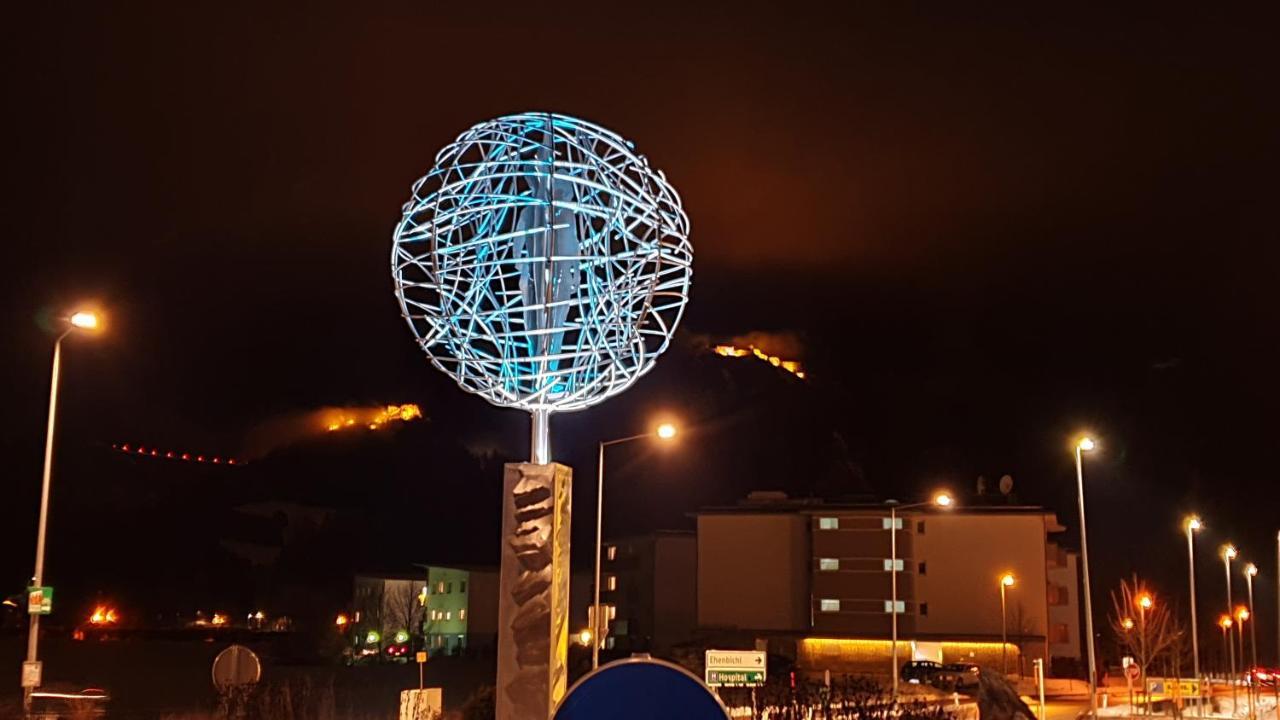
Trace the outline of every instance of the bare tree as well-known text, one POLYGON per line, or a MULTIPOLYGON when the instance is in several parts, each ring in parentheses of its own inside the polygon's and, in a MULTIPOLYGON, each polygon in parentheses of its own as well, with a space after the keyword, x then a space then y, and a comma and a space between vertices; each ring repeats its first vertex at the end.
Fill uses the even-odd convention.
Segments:
POLYGON ((385 601, 387 630, 393 632, 403 629, 413 637, 421 636, 425 609, 425 605, 418 589, 427 582, 424 577, 421 581, 411 581, 397 582, 388 588, 385 601))
POLYGON ((1139 666, 1142 691, 1146 699, 1146 713, 1151 714, 1151 704, 1147 684, 1147 673, 1152 664, 1166 655, 1173 652, 1183 634, 1182 628, 1174 618, 1171 606, 1158 600, 1156 596, 1135 574, 1130 580, 1122 580, 1118 589, 1112 591, 1113 613, 1108 617, 1118 645, 1139 666))

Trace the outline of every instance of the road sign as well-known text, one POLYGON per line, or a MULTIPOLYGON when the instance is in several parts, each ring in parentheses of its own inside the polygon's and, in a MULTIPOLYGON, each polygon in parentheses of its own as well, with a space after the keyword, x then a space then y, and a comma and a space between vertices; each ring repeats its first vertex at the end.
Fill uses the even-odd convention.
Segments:
POLYGON ((246 647, 239 645, 231 645, 219 653, 214 662, 212 670, 213 684, 220 690, 256 684, 261 679, 261 664, 255 653, 246 647))
POLYGON ((27 588, 28 602, 28 613, 34 615, 50 615, 52 608, 53 587, 49 586, 27 588))
POLYGON ((713 687, 722 686, 752 686, 765 684, 767 659, 765 652, 753 651, 707 650, 705 656, 705 673, 706 684, 713 687))
POLYGON ((42 661, 24 661, 22 666, 21 687, 26 688, 33 688, 40 687, 42 679, 42 661))
POLYGON ((578 681, 568 692, 553 715, 553 720, 650 720, 654 718, 679 718, 683 720, 729 720, 728 713, 718 698, 694 675, 674 664, 643 656, 616 661, 603 666, 578 681))
POLYGON ((425 651, 416 651, 416 662, 420 664, 426 663, 428 659, 428 653, 425 651))

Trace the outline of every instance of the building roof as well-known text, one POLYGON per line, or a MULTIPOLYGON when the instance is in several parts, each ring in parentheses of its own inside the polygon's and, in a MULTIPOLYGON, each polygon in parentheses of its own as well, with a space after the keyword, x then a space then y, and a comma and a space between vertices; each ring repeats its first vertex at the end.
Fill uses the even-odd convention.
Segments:
MULTIPOLYGON (((705 515, 760 514, 780 515, 784 514, 819 515, 835 513, 858 513, 875 514, 887 512, 890 506, 882 502, 828 502, 819 498, 790 498, 783 493, 768 492, 762 493, 751 493, 747 498, 734 505, 704 507, 691 514, 695 517, 705 515)), ((1067 529, 1058 523, 1056 513, 1041 506, 1032 505, 990 504, 974 504, 977 498, 961 499, 959 504, 944 510, 927 505, 915 506, 905 509, 899 504, 901 514, 914 513, 980 515, 1037 515, 1046 517, 1050 525, 1047 532, 1061 532, 1067 529)))

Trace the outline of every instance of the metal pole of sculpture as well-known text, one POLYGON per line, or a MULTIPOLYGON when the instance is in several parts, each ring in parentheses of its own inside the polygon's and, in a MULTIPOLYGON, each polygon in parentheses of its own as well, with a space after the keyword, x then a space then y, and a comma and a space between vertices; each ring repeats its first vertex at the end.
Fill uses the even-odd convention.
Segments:
POLYGON ((532 414, 530 463, 509 463, 504 470, 503 551, 500 586, 497 713, 500 720, 547 717, 566 690, 569 532, 572 482, 570 468, 551 463, 549 428, 552 413, 585 409, 625 390, 649 370, 668 345, 686 306, 693 267, 688 222, 675 189, 626 140, 599 126, 556 113, 523 113, 476 124, 439 152, 431 172, 416 182, 393 236, 392 273, 403 316, 432 363, 466 389, 499 406, 522 409, 532 414))

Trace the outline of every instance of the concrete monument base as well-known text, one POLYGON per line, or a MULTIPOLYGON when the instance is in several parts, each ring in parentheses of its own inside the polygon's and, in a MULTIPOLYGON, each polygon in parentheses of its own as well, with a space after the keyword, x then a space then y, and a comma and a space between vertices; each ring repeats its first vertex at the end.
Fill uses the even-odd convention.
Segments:
POLYGON ((503 521, 498 616, 496 720, 542 720, 549 717, 567 689, 566 659, 568 643, 570 532, 572 470, 566 466, 555 464, 508 463, 504 466, 503 521))

